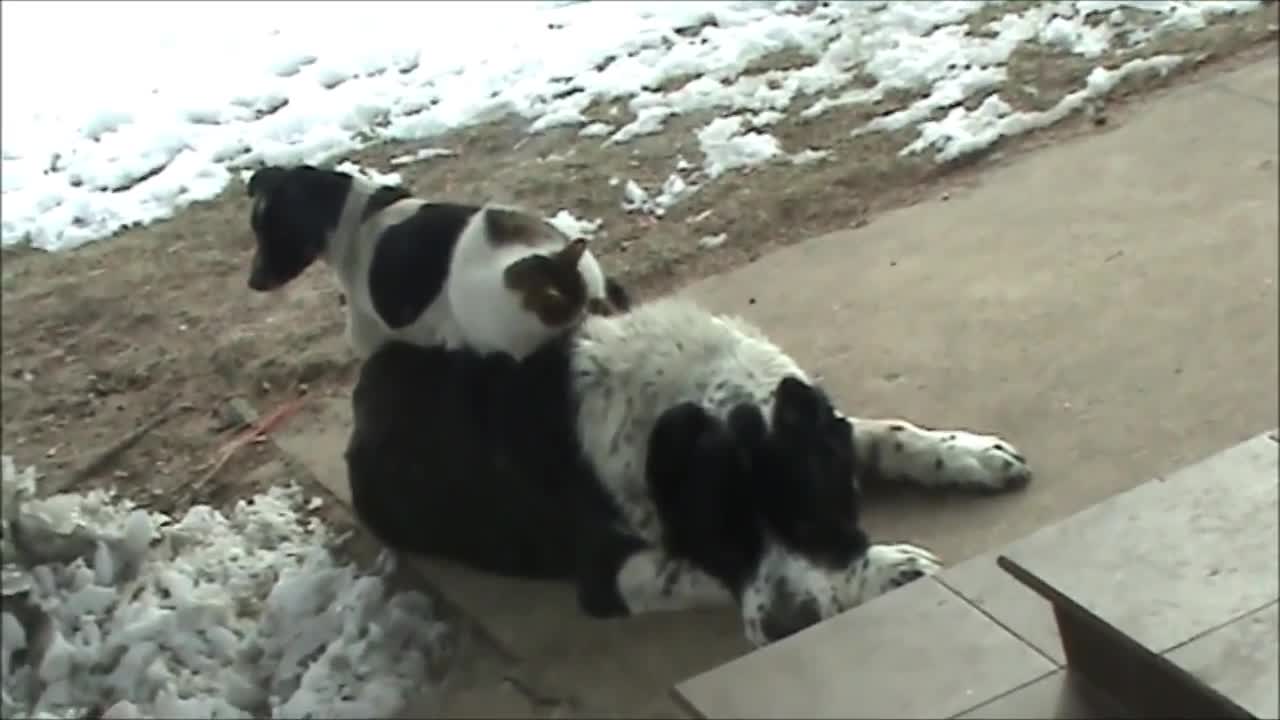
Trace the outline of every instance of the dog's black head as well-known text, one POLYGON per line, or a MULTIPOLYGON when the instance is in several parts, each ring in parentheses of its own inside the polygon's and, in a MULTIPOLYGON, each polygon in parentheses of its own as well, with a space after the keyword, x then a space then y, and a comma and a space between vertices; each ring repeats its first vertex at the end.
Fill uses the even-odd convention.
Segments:
POLYGON ((293 167, 268 166, 255 172, 248 182, 248 192, 253 202, 250 221, 257 243, 248 282, 249 287, 256 291, 268 291, 278 289, 298 276, 324 252, 328 237, 337 227, 353 182, 352 176, 340 172, 304 165, 293 167))
POLYGON ((753 474, 764 520, 771 533, 788 546, 822 565, 843 567, 868 546, 869 541, 859 526, 859 496, 854 484, 855 459, 852 427, 848 420, 837 414, 831 402, 821 390, 798 379, 786 377, 777 385, 772 424, 765 441, 754 441, 756 459, 753 474))

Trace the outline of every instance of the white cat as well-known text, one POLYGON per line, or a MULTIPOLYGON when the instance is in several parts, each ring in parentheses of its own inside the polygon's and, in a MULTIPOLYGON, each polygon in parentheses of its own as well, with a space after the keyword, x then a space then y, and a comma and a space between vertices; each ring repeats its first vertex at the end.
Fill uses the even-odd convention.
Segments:
POLYGON ((393 338, 420 346, 469 347, 484 352, 502 352, 520 359, 553 337, 576 325, 589 312, 605 314, 626 309, 630 303, 621 285, 606 277, 584 240, 571 240, 544 219, 520 209, 490 204, 484 206, 424 201, 400 188, 376 185, 347 173, 307 166, 269 167, 254 172, 247 186, 253 201, 251 224, 257 244, 248 283, 252 290, 265 292, 281 288, 322 257, 334 270, 347 302, 347 339, 358 356, 366 357, 393 338))
POLYGON ((446 284, 448 301, 468 347, 483 353, 504 352, 520 360, 540 347, 549 337, 575 326, 588 311, 607 298, 606 279, 583 239, 571 240, 546 221, 516 209, 486 205, 474 215, 457 239, 446 284))

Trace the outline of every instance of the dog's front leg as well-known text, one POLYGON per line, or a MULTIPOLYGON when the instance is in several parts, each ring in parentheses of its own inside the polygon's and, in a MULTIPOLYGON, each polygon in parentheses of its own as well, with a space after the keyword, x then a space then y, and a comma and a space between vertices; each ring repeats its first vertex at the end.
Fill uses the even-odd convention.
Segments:
POLYGON ((729 589, 709 575, 684 561, 672 558, 663 551, 634 538, 610 532, 580 558, 577 584, 579 604, 585 613, 597 617, 615 617, 645 613, 687 610, 706 607, 732 607, 735 601, 729 589))
POLYGON ((903 420, 852 419, 859 476, 932 488, 946 487, 988 491, 1005 491, 1023 488, 1031 481, 1032 473, 1025 459, 1013 445, 996 436, 978 434, 960 430, 932 430, 923 428, 903 420))
POLYGON ((349 300, 346 305, 346 317, 345 336, 348 343, 357 357, 363 360, 371 356, 387 337, 379 320, 357 309, 349 300))

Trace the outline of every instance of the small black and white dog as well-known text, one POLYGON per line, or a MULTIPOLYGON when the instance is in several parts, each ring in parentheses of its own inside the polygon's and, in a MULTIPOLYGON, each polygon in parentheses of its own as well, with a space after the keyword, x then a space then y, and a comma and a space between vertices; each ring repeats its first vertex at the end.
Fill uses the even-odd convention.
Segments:
POLYGON ((737 318, 714 315, 682 300, 661 299, 612 316, 590 316, 521 361, 467 350, 388 344, 366 360, 353 394, 354 427, 346 454, 354 506, 363 523, 393 549, 446 557, 479 569, 512 576, 567 579, 576 583, 580 607, 593 616, 610 616, 736 603, 749 641, 761 646, 939 569, 935 555, 913 545, 872 543, 859 526, 859 482, 869 479, 987 490, 1011 490, 1028 484, 1031 470, 1012 446, 993 436, 925 429, 904 421, 848 418, 840 413, 794 361, 751 325, 737 318))
POLYGON ((250 289, 263 292, 283 287, 321 258, 333 268, 347 301, 347 339, 358 356, 366 357, 386 341, 399 340, 425 346, 467 347, 488 352, 505 352, 519 359, 575 324, 588 312, 608 313, 630 304, 620 285, 606 278, 582 239, 571 240, 544 219, 518 209, 490 204, 481 206, 429 202, 415 198, 402 188, 375 185, 351 174, 304 165, 293 167, 267 167, 254 172, 247 185, 253 204, 250 222, 257 243, 248 281, 250 289))

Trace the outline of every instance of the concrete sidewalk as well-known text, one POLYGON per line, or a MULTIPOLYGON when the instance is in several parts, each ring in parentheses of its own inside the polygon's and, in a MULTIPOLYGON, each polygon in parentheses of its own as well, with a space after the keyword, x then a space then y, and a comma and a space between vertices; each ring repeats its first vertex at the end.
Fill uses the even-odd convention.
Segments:
POLYGON ((1001 498, 967 498, 878 508, 869 523, 882 535, 907 538, 937 547, 949 561, 960 561, 1276 425, 1278 356, 1277 257, 1280 246, 1276 57, 1137 105, 1113 130, 1043 149, 982 175, 981 186, 878 218, 870 226, 793 246, 729 275, 708 280, 692 291, 715 309, 738 312, 754 320, 825 382, 847 412, 868 416, 901 415, 929 425, 971 427, 1003 434, 1021 448, 1039 474, 1029 493, 1001 498))
MULTIPOLYGON (((872 506, 867 521, 876 536, 922 543, 958 562, 1277 424, 1278 111, 1275 55, 1207 82, 1182 87, 1111 119, 1113 129, 1028 154, 983 174, 979 186, 877 218, 870 226, 805 242, 688 289, 712 308, 748 316, 824 380, 845 411, 864 416, 901 416, 925 424, 999 432, 1020 446, 1040 474, 1027 493, 993 498, 900 498, 872 506)), ((620 622, 591 621, 577 615, 568 588, 494 579, 432 562, 427 572, 436 586, 480 621, 518 661, 530 683, 573 698, 569 712, 595 716, 677 715, 665 694, 673 684, 745 650, 732 614, 671 615, 620 622)), ((345 400, 322 415, 289 427, 280 442, 330 487, 345 488, 340 456, 347 432, 345 400)), ((517 715, 527 712, 493 681, 464 692, 446 715, 517 715)))

